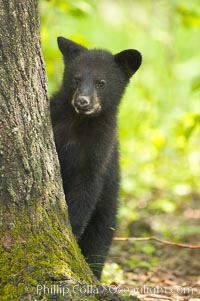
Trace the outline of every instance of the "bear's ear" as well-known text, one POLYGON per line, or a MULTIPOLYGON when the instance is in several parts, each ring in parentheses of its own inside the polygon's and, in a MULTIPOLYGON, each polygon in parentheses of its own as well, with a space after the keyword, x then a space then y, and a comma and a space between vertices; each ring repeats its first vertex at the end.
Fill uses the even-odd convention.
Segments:
POLYGON ((128 77, 129 78, 137 71, 140 66, 142 61, 142 57, 140 52, 134 49, 128 49, 114 55, 114 59, 116 63, 120 66, 128 77))
POLYGON ((83 51, 87 50, 88 49, 70 40, 63 37, 58 37, 57 40, 58 46, 63 55, 66 62, 70 61, 71 60, 77 56, 83 51))

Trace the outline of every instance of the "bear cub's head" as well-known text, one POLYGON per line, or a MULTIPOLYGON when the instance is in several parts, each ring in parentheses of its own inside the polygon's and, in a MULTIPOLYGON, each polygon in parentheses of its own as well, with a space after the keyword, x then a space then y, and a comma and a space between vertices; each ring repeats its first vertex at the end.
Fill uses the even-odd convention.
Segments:
POLYGON ((62 37, 58 37, 58 46, 64 57, 65 67, 62 89, 65 95, 67 101, 73 108, 76 113, 87 116, 94 116, 98 115, 102 112, 112 110, 117 107, 131 76, 137 71, 141 64, 142 59, 141 54, 137 50, 131 49, 125 50, 114 55, 107 51, 96 49, 90 50, 72 41, 62 37))

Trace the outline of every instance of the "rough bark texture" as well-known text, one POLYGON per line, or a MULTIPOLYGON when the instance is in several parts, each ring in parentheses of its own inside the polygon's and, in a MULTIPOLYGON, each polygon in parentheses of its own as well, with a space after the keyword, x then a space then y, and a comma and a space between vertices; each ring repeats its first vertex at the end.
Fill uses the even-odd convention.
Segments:
POLYGON ((0 0, 1 21, 0 32, 0 117, 0 233, 1 240, 0 249, 0 299, 4 301, 69 300, 73 301, 77 300, 124 300, 119 296, 115 296, 104 289, 96 287, 97 282, 81 254, 71 231, 68 220, 66 203, 64 197, 57 157, 54 145, 50 122, 49 105, 47 97, 45 69, 41 52, 37 0, 0 0), (86 283, 94 287, 82 286, 86 283))
POLYGON ((47 97, 45 69, 41 52, 37 1, 31 0, 0 0, 1 11, 0 42, 1 49, 0 56, 1 71, 0 86, 1 95, 0 102, 0 203, 1 207, 0 218, 1 233, 0 266, 1 300, 11 301, 24 300, 49 300, 53 294, 46 294, 40 299, 36 289, 38 285, 59 283, 70 278, 70 282, 74 283, 82 279, 91 283, 95 283, 93 276, 80 253, 70 229, 68 221, 67 210, 62 187, 59 168, 52 135, 49 114, 49 105, 47 97))

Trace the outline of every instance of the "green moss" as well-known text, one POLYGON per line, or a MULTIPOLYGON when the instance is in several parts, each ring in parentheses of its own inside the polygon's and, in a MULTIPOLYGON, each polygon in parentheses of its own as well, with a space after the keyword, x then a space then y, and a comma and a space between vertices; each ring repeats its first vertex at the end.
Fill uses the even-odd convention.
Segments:
POLYGON ((53 278, 56 281, 64 281, 68 279, 75 283, 82 278, 89 283, 97 283, 93 275, 83 258, 68 225, 61 224, 56 218, 54 208, 50 208, 46 211, 41 201, 32 202, 31 212, 24 208, 19 211, 16 217, 16 209, 14 213, 10 207, 10 217, 15 215, 14 222, 2 225, 1 232, 1 237, 6 245, 6 234, 9 239, 10 245, 7 241, 7 246, 0 250, 1 255, 0 262, 1 296, 4 296, 3 301, 17 301, 27 288, 32 292, 38 284, 45 283, 51 283, 53 278))

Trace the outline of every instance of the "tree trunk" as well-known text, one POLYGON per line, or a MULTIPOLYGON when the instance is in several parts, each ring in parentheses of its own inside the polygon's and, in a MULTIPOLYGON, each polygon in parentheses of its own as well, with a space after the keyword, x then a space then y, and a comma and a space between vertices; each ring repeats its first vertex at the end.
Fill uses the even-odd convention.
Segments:
MULTIPOLYGON (((0 57, 1 71, 0 88, 1 92, 0 107, 0 202, 1 206, 0 217, 1 254, 0 263, 1 300, 11 301, 15 300, 39 300, 39 292, 42 296, 42 289, 36 285, 49 285, 70 279, 70 283, 75 283, 81 279, 92 284, 97 282, 81 255, 71 231, 68 220, 66 204, 62 186, 57 156, 54 145, 50 122, 49 105, 47 97, 45 68, 41 52, 39 29, 39 20, 36 0, 1 0, 1 33, 0 40, 1 50, 0 57)), ((42 300, 49 300, 51 294, 47 295, 47 291, 42 300)))
POLYGON ((0 62, 1 68, 0 89, 1 93, 0 104, 0 233, 1 240, 0 251, 0 296, 2 301, 71 300, 75 301, 82 300, 124 300, 119 296, 113 296, 103 287, 95 286, 99 284, 86 263, 72 234, 68 219, 67 208, 63 191, 59 166, 54 144, 50 121, 49 104, 47 96, 45 68, 42 55, 40 42, 38 9, 36 0, 0 0, 1 21, 0 34, 0 62), (86 283, 93 287, 85 287, 86 283))

